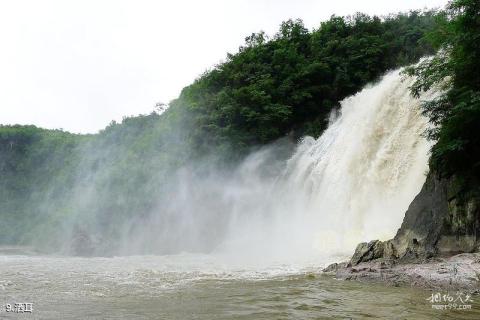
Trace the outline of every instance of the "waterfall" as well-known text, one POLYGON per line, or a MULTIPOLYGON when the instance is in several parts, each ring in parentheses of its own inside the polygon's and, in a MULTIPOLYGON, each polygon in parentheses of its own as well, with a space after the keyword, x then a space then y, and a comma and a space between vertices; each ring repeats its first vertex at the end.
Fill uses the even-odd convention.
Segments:
POLYGON ((225 186, 224 196, 230 194, 232 216, 227 241, 217 250, 238 255, 246 252, 255 259, 263 259, 267 257, 291 259, 319 257, 323 261, 349 256, 359 242, 377 239, 386 240, 394 236, 410 203, 422 187, 428 167, 428 157, 430 145, 422 135, 427 125, 427 119, 421 115, 419 100, 412 97, 408 88, 414 79, 403 79, 398 70, 385 75, 379 82, 344 100, 338 115, 333 115, 328 128, 319 138, 305 137, 298 145, 279 176, 271 180, 258 178, 265 167, 271 164, 272 150, 268 148, 250 156, 240 168, 234 183, 225 186))
POLYGON ((179 171, 168 198, 163 198, 149 217, 128 224, 129 231, 123 239, 123 254, 156 252, 160 254, 186 252, 207 253, 224 256, 240 263, 278 262, 287 264, 311 262, 316 264, 343 259, 351 255, 359 242, 377 239, 386 240, 394 236, 410 203, 421 188, 426 176, 430 144, 422 135, 427 126, 427 119, 421 115, 420 101, 410 95, 409 87, 414 80, 410 78, 403 79, 398 69, 386 75, 377 83, 342 101, 340 110, 331 116, 329 127, 319 138, 305 137, 295 145, 280 141, 252 153, 232 172, 224 173, 213 167, 208 175, 196 173, 197 162, 179 171))

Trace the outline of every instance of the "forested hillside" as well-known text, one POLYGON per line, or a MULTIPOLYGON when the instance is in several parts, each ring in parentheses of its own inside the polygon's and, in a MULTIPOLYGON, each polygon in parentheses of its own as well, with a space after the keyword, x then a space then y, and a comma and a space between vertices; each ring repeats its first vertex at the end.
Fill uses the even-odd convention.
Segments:
MULTIPOLYGON (((168 202, 178 169, 185 166, 206 167, 215 163, 228 172, 229 165, 241 159, 248 151, 283 137, 296 139, 304 135, 318 136, 326 127, 329 113, 338 106, 340 100, 356 92, 389 70, 417 62, 423 56, 433 54, 435 49, 427 40, 427 36, 440 27, 438 23, 446 20, 434 12, 413 12, 381 18, 358 14, 352 17, 333 17, 312 31, 307 30, 300 20, 289 20, 281 24, 279 31, 271 38, 261 32, 248 37, 237 53, 228 55, 225 61, 202 75, 183 91, 164 113, 127 118, 121 124, 113 123, 96 135, 76 135, 58 130, 46 130, 30 126, 0 126, 0 215, 2 222, 0 229, 0 242, 31 244, 44 248, 91 254, 88 245, 95 242, 96 253, 115 252, 119 234, 128 232, 132 221, 139 221, 168 202)), ((479 101, 473 93, 471 101, 479 101)), ((477 56, 468 60, 474 62, 477 56)))
POLYGON ((292 132, 297 136, 305 134, 316 136, 325 129, 327 115, 344 98, 360 90, 365 84, 374 81, 388 70, 416 62, 421 57, 434 52, 425 36, 435 28, 434 12, 412 13, 392 16, 382 19, 361 14, 346 18, 334 17, 324 23, 316 30, 309 32, 299 20, 283 22, 277 34, 270 41, 264 33, 253 34, 247 38, 244 46, 240 47, 238 54, 228 56, 227 60, 202 76, 183 90, 179 98, 171 103, 172 107, 185 107, 195 116, 195 131, 192 136, 198 138, 193 144, 198 148, 208 150, 233 143, 233 152, 258 144, 264 144, 292 132))
POLYGON ((429 118, 434 127, 428 132, 430 138, 437 142, 432 150, 431 167, 440 175, 447 178, 455 175, 462 180, 465 185, 478 188, 480 177, 480 136, 479 132, 480 124, 480 2, 475 0, 458 0, 452 2, 439 18, 438 28, 430 35, 431 41, 440 51, 433 59, 426 60, 418 66, 409 68, 408 72, 417 76, 418 80, 412 88, 413 94, 417 95, 421 92, 435 87, 444 92, 433 100, 424 102, 424 112, 429 118))

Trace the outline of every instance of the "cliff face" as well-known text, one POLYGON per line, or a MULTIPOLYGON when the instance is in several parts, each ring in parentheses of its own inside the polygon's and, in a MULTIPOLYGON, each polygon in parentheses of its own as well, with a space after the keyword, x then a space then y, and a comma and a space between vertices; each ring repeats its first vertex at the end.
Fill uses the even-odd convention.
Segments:
POLYGON ((461 185, 455 177, 444 179, 438 178, 434 173, 430 173, 422 189, 410 205, 405 215, 403 222, 394 239, 383 242, 377 240, 359 244, 350 262, 353 265, 363 262, 378 259, 393 259, 403 262, 409 262, 423 260, 433 256, 442 255, 451 255, 462 252, 471 252, 478 251, 480 244, 480 196, 475 192, 462 190, 461 185))
POLYGON ((447 179, 440 179, 434 174, 430 174, 427 179, 421 191, 412 202, 407 211, 404 220, 393 241, 398 257, 415 257, 451 254, 461 252, 472 252, 477 250, 480 243, 477 237, 480 233, 480 198, 473 193, 467 193, 460 188, 460 184, 455 177, 447 179))

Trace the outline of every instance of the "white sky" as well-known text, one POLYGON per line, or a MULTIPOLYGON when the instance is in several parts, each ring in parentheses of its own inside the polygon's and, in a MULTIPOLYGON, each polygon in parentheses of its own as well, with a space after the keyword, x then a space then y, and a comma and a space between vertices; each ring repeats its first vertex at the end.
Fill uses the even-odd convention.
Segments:
POLYGON ((113 119, 121 120, 123 116, 152 112, 156 102, 168 102, 179 95, 182 88, 192 82, 198 75, 225 58, 227 52, 235 52, 249 34, 262 30, 271 35, 276 32, 280 23, 289 18, 301 18, 309 29, 314 28, 333 14, 348 15, 359 11, 379 15, 412 9, 443 7, 447 0, 367 0, 363 1, 343 0, 318 1, 308 0, 246 0, 158 1, 136 0, 89 1, 13 0, 0 0, 0 124, 33 124, 47 128, 61 128, 74 132, 95 132, 104 127, 113 119))

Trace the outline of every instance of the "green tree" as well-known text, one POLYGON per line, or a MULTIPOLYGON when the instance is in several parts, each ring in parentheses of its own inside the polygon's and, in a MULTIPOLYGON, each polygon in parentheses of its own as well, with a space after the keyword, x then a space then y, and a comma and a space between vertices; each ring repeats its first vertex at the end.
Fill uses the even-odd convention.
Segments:
POLYGON ((480 175, 480 136, 479 132, 480 124, 480 2, 476 0, 456 0, 449 3, 446 11, 439 18, 439 27, 430 37, 432 43, 439 47, 440 51, 435 57, 425 60, 417 66, 408 69, 409 74, 417 76, 417 80, 412 88, 413 94, 417 96, 422 92, 434 88, 439 90, 443 93, 436 98, 423 104, 425 113, 429 118, 434 127, 428 132, 428 136, 437 142, 432 149, 431 167, 440 174, 447 177, 454 174, 462 177, 468 182, 479 181, 480 175))

